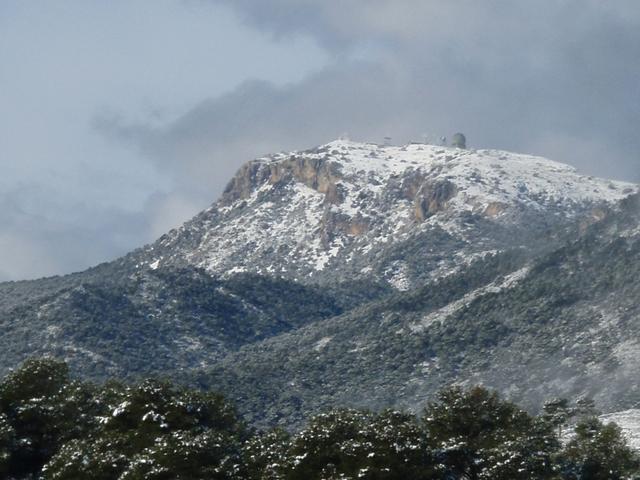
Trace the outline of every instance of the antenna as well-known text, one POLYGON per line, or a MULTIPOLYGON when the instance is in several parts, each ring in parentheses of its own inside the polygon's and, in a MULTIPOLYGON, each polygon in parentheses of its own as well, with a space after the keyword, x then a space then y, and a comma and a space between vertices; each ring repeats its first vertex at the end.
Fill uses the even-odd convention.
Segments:
POLYGON ((385 136, 384 139, 384 145, 386 146, 390 146, 392 138, 389 136, 385 136))

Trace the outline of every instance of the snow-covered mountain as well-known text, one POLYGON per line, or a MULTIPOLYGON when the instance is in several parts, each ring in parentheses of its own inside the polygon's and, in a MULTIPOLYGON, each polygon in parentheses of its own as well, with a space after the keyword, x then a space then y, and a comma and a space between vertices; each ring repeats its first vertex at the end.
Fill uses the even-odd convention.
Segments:
POLYGON ((160 239, 119 259, 73 275, 35 281, 0 283, 0 366, 5 371, 31 355, 53 355, 67 359, 76 373, 92 378, 162 374, 224 390, 254 424, 297 424, 310 414, 333 405, 419 408, 436 390, 449 383, 484 383, 533 408, 550 395, 591 395, 605 412, 640 407, 640 387, 631 380, 640 363, 640 310, 636 300, 640 294, 640 220, 637 185, 585 176, 569 166, 539 157, 494 150, 472 150, 425 145, 385 146, 340 140, 306 151, 274 154, 248 162, 238 171, 217 203, 160 239))
POLYGON ((454 271, 478 256, 519 245, 531 246, 555 227, 577 219, 587 224, 602 217, 604 208, 637 191, 635 185, 580 175, 573 167, 542 158, 494 150, 470 150, 419 144, 384 146, 339 140, 308 151, 277 154, 257 159, 244 165, 230 183, 219 201, 179 229, 173 231, 148 248, 138 266, 192 265, 217 275, 244 272, 281 276, 300 281, 335 281, 336 277, 352 279, 374 276, 385 280, 401 290, 454 271))

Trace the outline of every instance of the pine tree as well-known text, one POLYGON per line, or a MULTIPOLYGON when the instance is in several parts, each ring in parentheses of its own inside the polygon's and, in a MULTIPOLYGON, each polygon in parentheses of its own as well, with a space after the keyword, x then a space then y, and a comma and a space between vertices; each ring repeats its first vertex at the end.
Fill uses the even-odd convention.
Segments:
POLYGON ((76 478, 121 479, 201 478, 224 479, 238 478, 238 466, 240 462, 240 446, 245 434, 243 425, 238 421, 233 408, 219 395, 174 387, 168 383, 149 380, 133 386, 126 386, 113 382, 107 384, 95 397, 101 413, 97 417, 97 427, 86 438, 78 438, 62 447, 44 468, 45 479, 70 480, 76 478))
POLYGON ((627 478, 630 474, 640 474, 640 463, 637 456, 627 445, 619 427, 612 423, 606 425, 596 418, 592 417, 581 421, 575 426, 575 436, 571 439, 562 453, 561 460, 564 465, 564 478, 571 480, 618 480, 627 478))
POLYGON ((439 452, 439 458, 456 476, 475 480, 480 479, 509 480, 537 478, 542 479, 554 477, 552 457, 559 447, 549 423, 532 417, 511 403, 501 400, 497 394, 481 387, 475 387, 467 391, 459 387, 453 387, 440 392, 437 402, 432 403, 425 409, 424 422, 430 445, 439 452))
POLYGON ((552 425, 556 427, 558 435, 558 439, 562 437, 562 429, 566 426, 569 421, 575 414, 575 410, 570 407, 568 399, 564 398, 558 398, 547 401, 543 406, 543 418, 552 425))
POLYGON ((326 414, 314 417, 307 428, 293 438, 288 454, 290 467, 284 478, 291 480, 304 480, 337 478, 344 479, 363 479, 376 480, 405 478, 414 480, 433 479, 436 472, 435 462, 426 445, 424 435, 413 415, 392 411, 385 411, 378 415, 363 411, 349 410, 337 410, 326 414))
POLYGON ((3 412, 0 415, 0 474, 3 478, 8 475, 10 470, 12 457, 17 448, 15 432, 7 417, 3 412))
POLYGON ((280 480, 286 478, 286 473, 294 467, 292 457, 288 452, 291 447, 291 437, 286 431, 277 428, 267 432, 258 433, 253 436, 244 444, 242 455, 245 468, 245 472, 248 480, 280 480))
POLYGON ((92 389, 89 385, 71 380, 66 363, 48 359, 38 360, 27 360, 19 369, 6 377, 0 385, 0 410, 2 417, 0 428, 4 433, 0 439, 3 443, 2 464, 9 477, 20 477, 35 474, 56 452, 61 444, 68 440, 83 436, 95 421, 93 405, 91 401, 92 389))

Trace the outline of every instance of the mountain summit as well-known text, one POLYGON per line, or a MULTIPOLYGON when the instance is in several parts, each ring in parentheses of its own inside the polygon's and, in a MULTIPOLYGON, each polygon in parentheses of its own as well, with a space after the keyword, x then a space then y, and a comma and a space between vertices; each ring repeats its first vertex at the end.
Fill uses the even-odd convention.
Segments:
POLYGON ((299 281, 335 281, 336 276, 345 279, 369 278, 372 274, 400 289, 407 289, 418 282, 448 274, 477 256, 518 245, 528 246, 531 240, 561 224, 578 218, 587 224, 603 216, 602 208, 613 204, 637 190, 635 185, 580 175, 573 167, 542 158, 494 150, 471 150, 414 144, 398 147, 338 140, 311 150, 266 156, 245 164, 228 185, 219 201, 179 229, 173 231, 148 248, 141 266, 192 265, 217 275, 244 272, 281 276, 299 281), (421 244, 419 258, 402 260, 417 241, 421 244))

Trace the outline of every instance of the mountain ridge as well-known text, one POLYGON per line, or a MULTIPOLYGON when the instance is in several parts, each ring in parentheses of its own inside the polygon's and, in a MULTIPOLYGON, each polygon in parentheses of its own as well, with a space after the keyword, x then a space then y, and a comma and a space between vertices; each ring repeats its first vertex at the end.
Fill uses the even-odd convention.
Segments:
MULTIPOLYGON (((417 144, 395 147, 344 141, 335 141, 311 150, 268 156, 246 163, 230 182, 220 200, 179 229, 173 231, 148 248, 139 265, 157 266, 162 264, 193 265, 215 274, 249 271, 253 273, 279 275, 299 281, 323 280, 325 270, 331 272, 327 281, 332 281, 336 271, 343 272, 346 278, 362 278, 375 269, 387 282, 396 276, 395 284, 426 280, 417 272, 410 272, 402 279, 404 266, 376 262, 375 255, 386 255, 385 245, 407 241, 418 235, 439 236, 467 244, 455 251, 458 256, 468 258, 506 247, 516 234, 526 238, 537 225, 541 229, 554 227, 568 219, 583 215, 585 225, 605 215, 601 207, 616 202, 637 190, 636 185, 579 175, 574 168, 542 158, 493 150, 469 150, 417 144), (507 239, 498 239, 495 231, 509 222, 507 239), (483 223, 492 234, 482 233, 472 222, 483 223), (517 232, 517 224, 528 227, 517 232)), ((448 262, 437 254, 424 267, 436 276, 455 268, 457 262, 448 262)))

